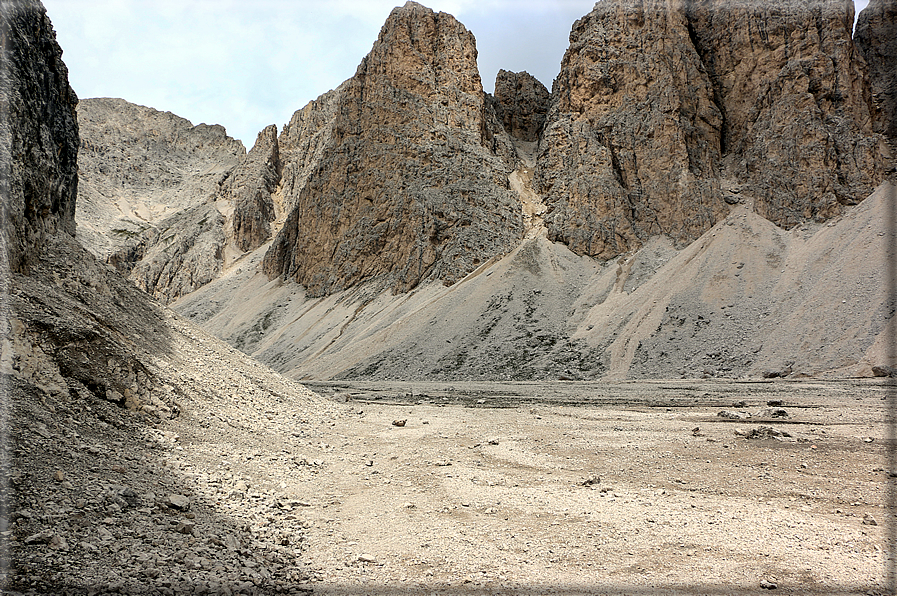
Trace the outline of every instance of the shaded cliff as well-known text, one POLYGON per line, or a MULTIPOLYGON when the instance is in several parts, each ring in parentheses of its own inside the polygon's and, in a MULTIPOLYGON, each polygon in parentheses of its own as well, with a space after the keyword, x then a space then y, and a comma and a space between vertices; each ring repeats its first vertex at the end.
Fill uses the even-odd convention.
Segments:
MULTIPOLYGON (((453 17, 410 2, 392 12, 368 56, 362 61, 354 77, 342 85, 337 95, 321 100, 334 114, 318 164, 304 186, 292 186, 296 196, 282 199, 293 208, 264 259, 263 268, 270 275, 294 279, 315 295, 329 293, 375 277, 398 293, 409 290, 426 278, 452 283, 491 257, 509 251, 521 235, 520 205, 507 183, 508 165, 492 151, 484 95, 476 64, 476 49, 474 37, 453 17)), ((284 133, 295 134, 293 125, 284 133)))
POLYGON ((534 183, 550 207, 545 219, 551 239, 563 242, 577 253, 608 259, 631 250, 653 235, 665 234, 682 243, 696 238, 727 212, 719 189, 722 116, 714 98, 708 75, 690 37, 686 14, 662 0, 642 2, 605 0, 573 25, 568 48, 552 91, 552 104, 540 144, 534 183))
POLYGON ((877 108, 875 112, 876 131, 887 135, 893 142, 897 142, 897 0, 871 0, 866 8, 859 14, 854 35, 857 46, 868 64, 873 98, 873 105, 877 108))
POLYGON ((79 138, 75 111, 78 99, 68 83, 68 72, 50 22, 40 3, 21 1, 3 2, 3 50, 0 86, 0 162, 0 191, 3 197, 0 220, 8 265, 13 272, 27 273, 46 237, 61 233, 73 236, 75 232, 75 209, 78 180, 77 157, 79 138))
POLYGON ((604 0, 572 27, 571 42, 553 89, 552 106, 540 145, 535 186, 548 197, 549 213, 546 217, 550 237, 567 243, 574 251, 606 259, 638 247, 650 236, 663 233, 681 244, 693 240, 727 212, 726 203, 750 202, 759 214, 786 228, 808 219, 824 220, 840 213, 843 206, 859 202, 883 180, 889 167, 887 146, 871 127, 869 79, 851 38, 852 2, 836 0, 796 0, 771 4, 748 1, 659 1, 604 0))

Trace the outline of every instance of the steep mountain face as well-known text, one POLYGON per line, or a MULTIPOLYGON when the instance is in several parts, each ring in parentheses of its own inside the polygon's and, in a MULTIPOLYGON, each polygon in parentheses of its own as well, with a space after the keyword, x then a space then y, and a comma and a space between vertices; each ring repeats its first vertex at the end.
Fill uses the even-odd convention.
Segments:
POLYGON ((553 90, 552 106, 540 146, 535 186, 549 198, 548 236, 566 243, 577 252, 607 259, 638 246, 651 235, 664 234, 681 243, 693 240, 727 212, 724 203, 751 202, 759 214, 785 228, 807 219, 824 220, 840 213, 843 205, 855 204, 869 194, 888 169, 888 148, 871 129, 868 78, 851 39, 852 3, 810 0, 770 3, 735 1, 644 2, 604 0, 574 25, 570 43, 553 90))
MULTIPOLYGON (((370 53, 335 96, 321 100, 324 108, 333 111, 333 120, 324 125, 328 139, 313 172, 302 187, 291 182, 295 197, 283 197, 283 203, 295 205, 262 262, 266 274, 293 279, 307 288, 310 295, 324 295, 376 277, 397 293, 407 291, 426 279, 437 279, 450 284, 493 256, 509 251, 522 234, 520 206, 506 179, 511 168, 492 151, 484 95, 476 64, 476 49, 474 36, 452 17, 410 2, 392 12, 370 53)), ((296 134, 292 124, 285 133, 294 147, 296 134)), ((290 169, 302 178, 298 164, 290 169)), ((308 113, 299 120, 315 120, 308 113)))
POLYGON ((550 102, 550 94, 544 85, 527 72, 514 73, 501 69, 496 77, 494 93, 495 105, 494 110, 505 131, 513 137, 526 142, 538 141, 544 125, 550 102))
POLYGON ((713 84, 713 88, 724 117, 722 148, 727 158, 728 172, 742 184, 742 193, 754 198, 755 211, 780 226, 791 227, 806 219, 825 220, 841 212, 843 206, 859 203, 882 181, 889 166, 888 151, 881 136, 874 134, 871 126, 869 80, 851 37, 854 15, 852 0, 793 0, 771 3, 747 1, 700 0, 689 3, 689 20, 694 41, 713 84))
POLYGON ((874 104, 878 108, 875 112, 875 131, 885 134, 893 141, 897 141, 897 0, 870 0, 869 4, 858 16, 855 33, 856 44, 868 64, 874 104))
POLYGON ((137 286, 166 303, 195 290, 215 278, 227 264, 268 241, 272 234, 271 223, 277 213, 272 196, 279 186, 281 165, 275 125, 262 131, 248 154, 241 143, 227 136, 223 126, 196 125, 174 115, 114 99, 96 99, 83 101, 77 110, 82 132, 78 218, 78 239, 94 253, 130 277, 137 286))
POLYGON ((665 234, 681 242, 693 240, 728 212, 719 189, 722 115, 714 101, 711 83, 690 37, 686 14, 663 0, 637 1, 605 1, 597 3, 593 11, 574 24, 568 48, 552 92, 552 104, 541 140, 534 183, 550 207, 545 219, 550 238, 564 243, 577 253, 608 259, 636 248, 651 235, 665 234))
POLYGON ((222 176, 239 162, 245 151, 241 143, 227 136, 224 128, 218 125, 193 124, 169 112, 162 112, 119 99, 98 98, 82 100, 78 106, 78 121, 81 133, 77 220, 79 241, 100 258, 105 259, 116 253, 125 253, 137 244, 142 233, 153 228, 168 217, 202 203, 215 190, 222 176))

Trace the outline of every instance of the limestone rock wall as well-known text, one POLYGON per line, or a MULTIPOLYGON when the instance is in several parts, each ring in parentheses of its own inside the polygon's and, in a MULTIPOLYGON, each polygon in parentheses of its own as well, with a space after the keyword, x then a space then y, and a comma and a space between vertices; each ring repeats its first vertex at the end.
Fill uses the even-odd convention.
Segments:
POLYGON ((100 258, 105 260, 116 253, 126 254, 139 242, 142 234, 177 212, 191 208, 207 200, 230 169, 237 165, 246 153, 242 143, 228 136, 223 126, 192 123, 169 112, 163 112, 115 98, 97 98, 82 100, 78 107, 78 120, 81 131, 77 220, 79 241, 100 258))
POLYGON ((608 259, 637 247, 651 235, 664 234, 683 242, 699 236, 726 212, 718 185, 723 117, 714 99, 708 75, 690 38, 688 21, 680 3, 663 0, 604 0, 572 27, 569 46, 552 90, 552 103, 540 144, 534 183, 550 207, 545 219, 550 238, 565 243, 577 253, 608 259))
POLYGON ((306 179, 301 165, 290 165, 284 149, 283 204, 294 205, 262 263, 266 274, 296 279, 314 296, 329 293, 375 277, 396 292, 408 291, 425 278, 452 283, 492 256, 509 251, 522 233, 520 205, 509 189, 507 175, 511 167, 494 153, 487 124, 485 98, 476 65, 476 46, 472 34, 451 16, 410 2, 392 12, 368 56, 363 60, 354 76, 332 95, 321 99, 320 113, 313 107, 293 118, 312 134, 302 134, 293 123, 285 130, 283 146, 297 147, 298 154, 313 152, 321 157, 306 179))
POLYGON ((2 250, 12 272, 27 272, 34 259, 36 249, 47 236, 59 233, 75 235, 75 210, 78 179, 77 158, 79 135, 75 111, 78 99, 68 82, 68 73, 51 24, 42 5, 28 0, 3 0, 0 36, 3 40, 0 61, 0 194, 4 198, 0 207, 0 233, 5 246, 2 250))
POLYGON ((790 227, 805 219, 824 220, 842 213, 842 206, 861 202, 883 179, 888 160, 883 139, 872 132, 869 82, 864 64, 851 38, 854 16, 852 0, 787 0, 768 3, 745 0, 693 0, 687 5, 692 37, 712 81, 714 91, 724 117, 722 149, 728 158, 729 173, 748 186, 744 189, 754 197, 756 211, 779 226, 790 227))
POLYGON ((537 141, 544 125, 550 102, 550 94, 543 84, 525 71, 517 73, 501 70, 496 76, 494 94, 496 102, 495 111, 505 130, 514 137, 527 142, 537 141))
POLYGON ((851 0, 790 0, 771 4, 746 0, 603 0, 573 26, 571 42, 552 92, 552 105, 540 143, 535 183, 550 205, 545 221, 551 238, 567 243, 574 251, 606 259, 639 247, 650 235, 665 234, 681 244, 695 239, 729 210, 725 203, 751 202, 756 211, 779 226, 789 227, 808 219, 821 221, 842 213, 843 206, 860 202, 884 179, 889 159, 884 138, 873 132, 869 83, 864 64, 851 39, 853 12, 851 0))
POLYGON ((231 233, 238 250, 245 252, 263 245, 270 237, 271 233, 270 221, 275 218, 275 209, 272 195, 276 190, 280 181, 281 169, 276 125, 270 125, 260 132, 254 146, 243 160, 229 173, 221 184, 220 196, 233 203, 233 213, 231 217, 231 233))
POLYGON ((862 53, 868 65, 871 83, 875 116, 876 131, 887 135, 892 141, 897 142, 897 0, 871 0, 866 8, 859 14, 854 35, 857 47, 862 53))

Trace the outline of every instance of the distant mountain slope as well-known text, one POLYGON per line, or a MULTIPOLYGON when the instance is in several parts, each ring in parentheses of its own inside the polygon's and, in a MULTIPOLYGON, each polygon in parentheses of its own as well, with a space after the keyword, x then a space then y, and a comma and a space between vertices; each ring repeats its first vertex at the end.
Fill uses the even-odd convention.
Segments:
POLYGON ((885 260, 893 257, 893 231, 887 221, 888 202, 897 199, 894 185, 886 183, 865 201, 827 224, 807 224, 787 232, 741 206, 688 247, 678 250, 659 236, 635 253, 604 264, 571 253, 564 245, 539 237, 525 241, 509 255, 489 262, 449 288, 433 282, 398 296, 369 284, 314 299, 295 284, 271 281, 250 266, 214 282, 174 304, 175 308, 233 345, 294 378, 402 379, 407 380, 610 378, 785 376, 870 375, 872 366, 886 363, 882 348, 894 310, 888 306, 885 260))

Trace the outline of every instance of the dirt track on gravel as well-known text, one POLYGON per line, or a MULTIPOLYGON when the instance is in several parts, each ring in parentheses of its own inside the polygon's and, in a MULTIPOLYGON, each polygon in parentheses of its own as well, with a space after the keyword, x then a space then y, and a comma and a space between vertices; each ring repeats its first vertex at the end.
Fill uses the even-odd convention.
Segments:
POLYGON ((888 560, 886 492, 888 478, 886 414, 890 387, 881 381, 837 382, 698 382, 453 384, 311 383, 310 388, 345 403, 331 430, 306 436, 293 459, 304 463, 299 474, 256 469, 302 502, 301 517, 308 524, 307 555, 316 593, 648 593, 658 592, 757 594, 763 582, 776 585, 778 594, 875 593, 884 592, 888 560), (792 436, 751 440, 737 435, 764 425, 792 436), (772 400, 780 400, 788 418, 757 417, 772 400), (720 409, 753 413, 750 419, 730 421, 717 416, 720 409))

